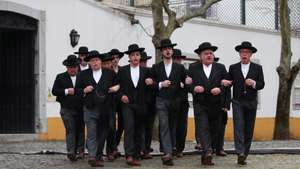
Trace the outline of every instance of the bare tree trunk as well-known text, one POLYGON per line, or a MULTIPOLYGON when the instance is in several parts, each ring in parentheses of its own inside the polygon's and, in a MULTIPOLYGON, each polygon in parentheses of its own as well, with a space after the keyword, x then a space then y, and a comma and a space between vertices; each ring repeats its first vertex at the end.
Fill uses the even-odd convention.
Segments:
POLYGON ((280 80, 283 78, 280 78, 279 82, 279 86, 277 104, 277 108, 275 122, 274 139, 289 139, 290 137, 289 128, 289 124, 290 104, 290 100, 292 83, 286 80, 280 80))

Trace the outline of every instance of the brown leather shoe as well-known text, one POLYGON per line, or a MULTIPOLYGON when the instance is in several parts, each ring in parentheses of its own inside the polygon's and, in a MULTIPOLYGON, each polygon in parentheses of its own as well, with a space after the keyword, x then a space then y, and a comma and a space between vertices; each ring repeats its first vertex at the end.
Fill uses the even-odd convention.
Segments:
POLYGON ((177 152, 176 155, 177 158, 182 158, 183 157, 183 153, 181 152, 177 152))
POLYGON ((247 157, 243 154, 239 154, 238 156, 237 163, 240 165, 247 165, 246 158, 247 157))
POLYGON ((202 150, 203 149, 201 144, 197 144, 195 147, 196 150, 202 150))
POLYGON ((126 164, 130 166, 141 166, 140 162, 137 160, 135 160, 132 156, 128 156, 127 158, 126 156, 126 164))
POLYGON ((141 154, 141 159, 146 160, 154 158, 151 156, 153 155, 151 155, 147 153, 143 154, 141 154))
POLYGON ((92 158, 88 160, 88 164, 92 167, 103 167, 104 166, 103 161, 104 160, 97 160, 93 158, 92 158))
POLYGON ((113 155, 115 159, 121 156, 121 153, 116 150, 114 150, 112 154, 113 155))
POLYGON ((212 161, 212 155, 210 154, 206 155, 201 157, 201 164, 204 165, 209 166, 213 166, 214 164, 212 161))
POLYGON ((222 157, 227 156, 227 153, 223 150, 219 150, 221 151, 216 151, 216 156, 224 156, 222 157))
POLYGON ((73 162, 77 161, 76 154, 67 154, 67 158, 71 161, 73 162))
POLYGON ((107 155, 107 160, 111 162, 115 160, 115 158, 113 154, 112 153, 107 155))
POLYGON ((77 154, 77 159, 84 159, 85 155, 84 152, 79 152, 78 156, 77 154))
POLYGON ((172 166, 174 165, 172 156, 169 154, 168 154, 162 157, 162 159, 163 165, 172 166))

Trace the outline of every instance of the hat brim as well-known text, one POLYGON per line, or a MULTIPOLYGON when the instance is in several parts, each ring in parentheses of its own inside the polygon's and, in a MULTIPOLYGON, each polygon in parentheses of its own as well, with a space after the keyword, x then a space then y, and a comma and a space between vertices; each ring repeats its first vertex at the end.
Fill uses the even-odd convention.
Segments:
POLYGON ((152 56, 148 56, 145 58, 139 60, 141 61, 146 61, 152 58, 152 56))
POLYGON ((74 52, 74 54, 88 54, 90 52, 74 52))
POLYGON ((88 54, 88 56, 84 58, 84 61, 88 62, 93 58, 98 58, 102 61, 104 59, 104 55, 102 54, 98 55, 94 55, 90 56, 88 54))
POLYGON ((68 60, 64 60, 62 64, 65 66, 78 66, 81 62, 81 60, 80 59, 76 59, 76 62, 69 62, 68 60))
POLYGON ((128 55, 133 52, 138 52, 136 51, 141 52, 145 50, 145 48, 137 48, 137 49, 125 51, 124 53, 128 55))
POLYGON ((177 58, 185 59, 188 58, 184 55, 180 55, 182 56, 178 56, 172 57, 176 59, 177 58))
POLYGON ((165 45, 157 47, 157 49, 161 49, 169 47, 173 47, 172 48, 178 44, 175 43, 173 44, 165 45))
POLYGON ((124 55, 124 53, 120 52, 116 53, 110 52, 107 54, 114 55, 119 55, 117 56, 121 59, 124 55))
POLYGON ((235 47, 235 49, 238 53, 241 49, 248 49, 252 51, 252 53, 256 53, 257 51, 257 49, 255 47, 249 46, 246 47, 246 46, 239 45, 235 47))
POLYGON ((194 51, 196 54, 200 54, 202 51, 207 50, 212 50, 214 52, 219 48, 216 46, 209 46, 211 47, 199 48, 194 50, 194 51))

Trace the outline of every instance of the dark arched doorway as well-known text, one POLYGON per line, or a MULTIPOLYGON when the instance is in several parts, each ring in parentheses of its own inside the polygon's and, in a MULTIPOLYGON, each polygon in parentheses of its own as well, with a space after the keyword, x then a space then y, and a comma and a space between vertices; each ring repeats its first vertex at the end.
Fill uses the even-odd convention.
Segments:
POLYGON ((35 89, 34 68, 35 62, 35 49, 38 24, 38 21, 30 17, 12 12, 6 11, 0 11, 0 94, 0 134, 23 133, 35 133, 35 109, 34 105, 35 89))

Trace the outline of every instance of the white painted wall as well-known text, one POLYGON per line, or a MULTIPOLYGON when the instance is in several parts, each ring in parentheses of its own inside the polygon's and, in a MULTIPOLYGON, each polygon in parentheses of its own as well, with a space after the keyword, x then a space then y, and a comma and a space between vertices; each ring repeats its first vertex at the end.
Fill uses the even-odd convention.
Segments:
MULTIPOLYGON (((150 55, 154 55, 154 49, 151 42, 151 38, 145 34, 139 25, 130 25, 127 16, 106 8, 97 6, 92 3, 87 3, 87 0, 44 0, 43 2, 34 0, 9 0, 17 3, 24 4, 30 7, 46 11, 46 47, 47 67, 46 72, 47 78, 47 87, 51 89, 56 74, 61 72, 65 69, 61 64, 68 54, 73 53, 80 45, 85 45, 92 49, 96 49, 102 52, 106 52, 114 47, 118 48, 124 51, 130 43, 137 43, 144 47, 150 55), (78 46, 74 49, 70 46, 69 37, 69 32, 73 28, 77 30, 81 36, 78 46)), ((219 46, 219 50, 214 54, 221 58, 220 62, 225 64, 227 68, 232 64, 238 62, 239 58, 238 53, 234 51, 234 46, 245 40, 251 41, 258 49, 258 51, 253 58, 259 59, 265 74, 266 87, 261 94, 261 109, 258 110, 258 117, 274 117, 275 115, 278 84, 278 77, 275 69, 279 63, 280 51, 280 37, 278 33, 233 26, 223 25, 202 21, 192 21, 185 24, 184 27, 175 31, 172 38, 184 52, 191 53, 201 42, 208 41, 215 45, 219 46)), ((148 32, 153 33, 152 22, 152 17, 145 15, 137 14, 136 18, 144 25, 148 32)), ((59 107, 57 103, 50 102, 46 104, 48 116, 59 116, 59 107)), ((300 55, 300 39, 292 38, 292 48, 294 55, 293 61, 296 61, 300 55)), ((121 61, 122 64, 128 64, 126 55, 121 61)), ((292 112, 292 116, 300 116, 300 112, 292 112)), ((153 58, 149 64, 154 62, 153 58)))

